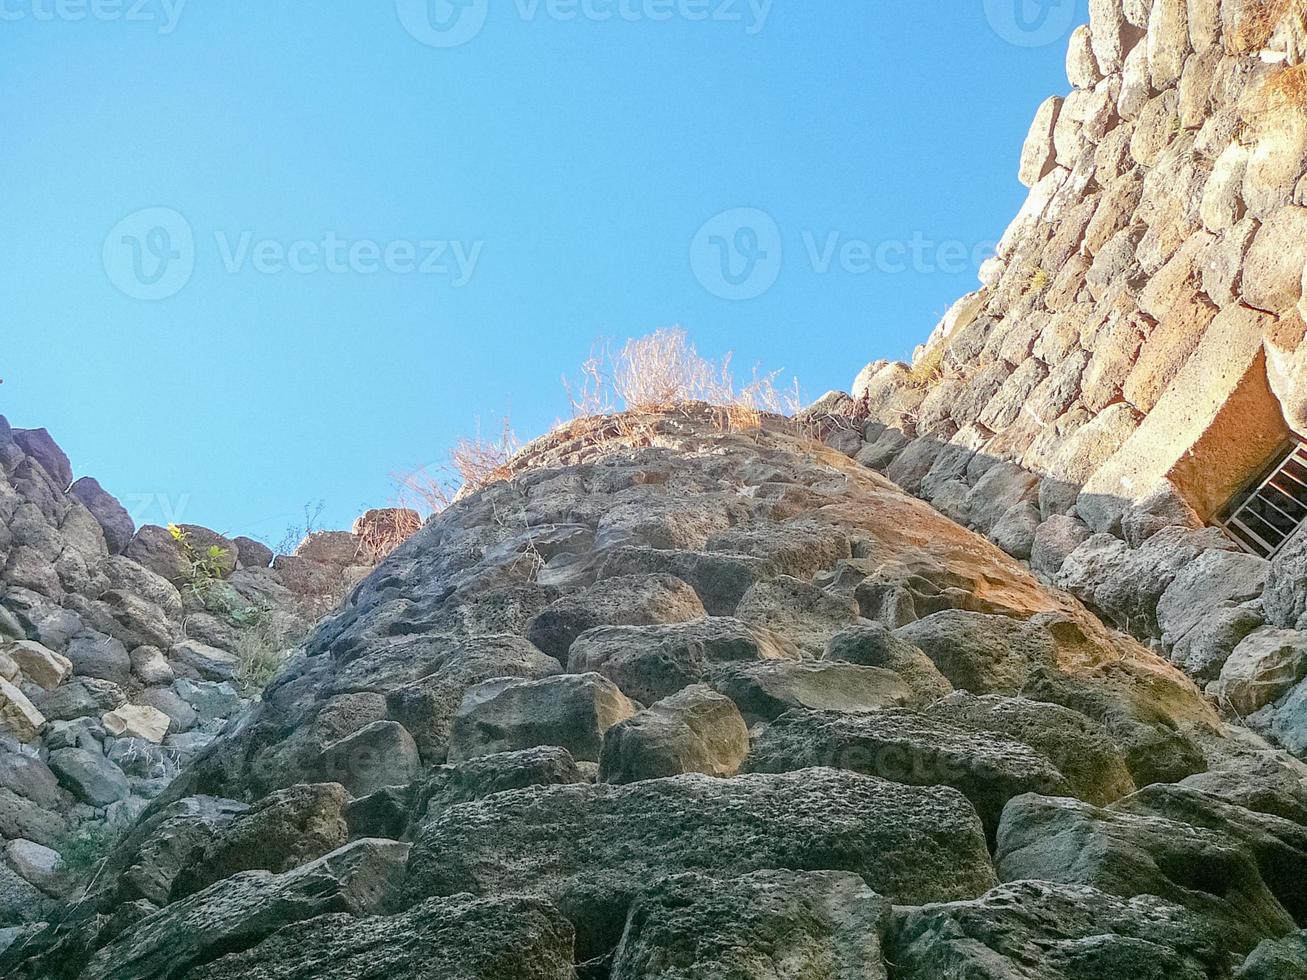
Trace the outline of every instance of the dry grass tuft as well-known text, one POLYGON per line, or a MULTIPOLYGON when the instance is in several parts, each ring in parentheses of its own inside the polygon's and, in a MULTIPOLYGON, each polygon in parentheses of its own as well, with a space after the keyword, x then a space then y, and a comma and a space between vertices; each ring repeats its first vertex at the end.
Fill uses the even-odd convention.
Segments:
POLYGON ((582 366, 578 382, 564 381, 575 418, 619 412, 651 412, 699 402, 726 408, 731 417, 745 423, 765 413, 794 414, 801 406, 798 382, 784 391, 776 385, 782 372, 761 373, 755 367, 751 382, 737 389, 731 368, 732 357, 728 354, 718 363, 701 356, 682 328, 664 328, 640 338, 628 340, 616 356, 603 346, 593 349, 590 357, 582 366))
POLYGON ((1231 54, 1245 54, 1261 50, 1270 40, 1279 24, 1294 6, 1302 6, 1302 0, 1244 0, 1234 15, 1232 24, 1226 33, 1226 47, 1231 54))
MULTIPOLYGON (((732 374, 729 354, 717 363, 701 356, 681 328, 667 328, 627 342, 616 356, 604 344, 594 347, 576 379, 562 379, 572 411, 572 419, 558 422, 549 433, 551 441, 577 441, 590 448, 610 446, 641 447, 653 445, 659 431, 658 413, 704 403, 718 410, 723 430, 741 432, 760 430, 767 415, 793 415, 803 407, 797 378, 788 389, 777 386, 781 372, 761 373, 755 368, 750 381, 738 389, 732 374)), ((522 448, 506 420, 498 440, 460 439, 446 464, 391 476, 396 486, 396 505, 436 513, 466 494, 496 482, 511 479, 517 466, 530 465, 517 456, 522 448)))
POLYGON ((910 382, 918 386, 934 383, 943 377, 944 360, 947 354, 948 348, 947 343, 942 339, 923 351, 910 365, 908 377, 910 382))
POLYGON ((492 441, 481 437, 479 426, 475 438, 460 438, 450 453, 448 461, 433 468, 421 467, 411 472, 392 476, 397 488, 395 505, 402 508, 424 509, 431 513, 442 511, 463 495, 512 476, 511 461, 522 445, 512 430, 509 420, 504 418, 499 439, 492 441))
POLYGON ((1288 112, 1307 113, 1307 63, 1279 69, 1269 77, 1259 93, 1261 108, 1270 114, 1279 115, 1288 112))
POLYGON ((421 528, 422 520, 418 513, 410 507, 370 510, 354 522, 353 533, 358 537, 360 558, 366 564, 378 564, 421 528))

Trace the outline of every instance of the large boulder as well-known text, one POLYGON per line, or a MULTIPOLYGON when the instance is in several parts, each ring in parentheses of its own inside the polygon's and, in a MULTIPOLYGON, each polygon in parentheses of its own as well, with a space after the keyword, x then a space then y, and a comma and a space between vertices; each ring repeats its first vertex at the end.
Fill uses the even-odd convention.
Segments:
POLYGON ((23 430, 19 429, 12 430, 12 438, 25 454, 35 460, 50 477, 59 491, 65 491, 73 481, 72 467, 67 456, 54 440, 45 428, 23 430))
POLYGON ((1028 680, 1034 667, 1050 660, 1053 646, 1047 635, 1035 627, 1009 617, 954 609, 938 612, 895 630, 895 636, 921 649, 954 687, 978 694, 1018 695, 1028 680))
POLYGON ((72 483, 69 492, 86 507, 95 518, 102 529, 106 545, 111 555, 120 555, 126 550, 135 532, 135 522, 125 508, 92 477, 83 477, 72 483))
POLYGON ((429 899, 398 915, 357 917, 347 914, 324 915, 288 925, 252 946, 227 953, 186 973, 187 980, 246 980, 273 976, 281 980, 352 980, 366 976, 408 980, 572 980, 574 935, 571 924, 546 902, 515 896, 480 899, 462 895, 429 899))
POLYGON ((1293 919, 1268 888, 1249 849, 1224 834, 1164 818, 1101 809, 1074 800, 1028 795, 1010 801, 999 829, 995 861, 1003 881, 1033 879, 1090 886, 1125 899, 1150 894, 1193 910, 1207 920, 1217 938, 1231 950, 1247 951, 1263 937, 1283 935, 1293 928, 1293 919))
POLYGON ((737 617, 755 627, 769 630, 787 639, 814 658, 820 656, 829 640, 836 634, 854 624, 858 618, 858 605, 851 598, 841 597, 791 576, 778 576, 754 585, 741 600, 736 612, 737 617))
POLYGON ((925 708, 926 716, 978 731, 992 732, 1028 745, 1050 761, 1066 779, 1072 793, 1079 798, 1097 805, 1105 805, 1133 792, 1136 788, 1121 750, 1105 729, 1080 713, 1055 704, 995 695, 975 696, 965 692, 957 692, 925 708))
POLYGON ((17 665, 24 679, 48 691, 58 687, 73 672, 73 665, 68 658, 47 648, 41 644, 31 640, 19 640, 0 644, 0 651, 13 660, 17 665))
POLYGON ((598 777, 605 782, 624 783, 689 773, 729 777, 738 771, 749 750, 748 730, 738 708, 731 700, 705 686, 695 684, 612 726, 604 734, 598 777))
POLYGON ((539 680, 504 678, 487 681, 469 689, 454 719, 448 757, 455 762, 473 757, 554 744, 567 749, 578 760, 599 762, 604 733, 615 724, 633 715, 638 708, 610 681, 598 673, 560 675, 539 680))
POLYGON ((917 701, 917 695, 899 674, 885 669, 835 661, 799 662, 778 660, 720 665, 710 673, 708 683, 716 690, 733 700, 749 723, 773 719, 793 708, 850 712, 864 712, 909 705, 917 701))
POLYGON ((103 807, 127 798, 130 793, 130 784, 121 769, 101 754, 80 748, 66 748, 50 753, 49 766, 61 783, 79 800, 92 806, 103 807))
POLYGON ((543 651, 565 664, 572 642, 587 630, 606 625, 648 625, 690 621, 707 615, 696 592, 682 580, 666 574, 621 576, 606 579, 586 590, 560 598, 532 619, 526 629, 526 636, 543 651))
POLYGON ((266 871, 241 872, 143 919, 98 952, 80 975, 88 980, 149 980, 161 976, 177 976, 220 955, 248 948, 288 925, 334 913, 365 915, 379 911, 402 875, 408 844, 364 839, 345 846, 309 864, 279 876, 266 871))
POLYGON ((345 811, 351 799, 343 787, 335 783, 297 785, 271 794, 243 812, 234 815, 215 831, 203 848, 195 851, 191 859, 178 873, 173 888, 173 899, 185 896, 238 872, 260 870, 282 873, 303 865, 343 845, 349 839, 345 811))
POLYGON ((1269 626, 1256 629, 1241 641, 1225 662, 1219 677, 1212 687, 1213 693, 1241 715, 1246 716, 1275 701, 1307 676, 1307 634, 1269 626))
POLYGON ((765 980, 776 977, 828 977, 834 980, 884 980, 888 977, 879 941, 890 907, 855 874, 840 872, 761 871, 723 880, 696 873, 677 874, 655 883, 635 900, 613 960, 611 980, 691 980, 708 977, 765 980))
POLYGON ((930 659, 917 646, 894 634, 882 624, 873 622, 860 624, 837 634, 828 641, 823 656, 824 660, 881 668, 898 674, 915 693, 917 704, 926 704, 948 694, 953 690, 952 686, 930 659))
MULTIPOLYGON (((478 800, 496 793, 533 786, 574 784, 586 781, 568 750, 555 746, 544 746, 530 749, 478 757, 458 763, 440 766, 420 782, 408 804, 399 836, 406 833, 410 822, 416 825, 449 807, 478 800)), ((349 814, 353 833, 353 811, 352 807, 349 814)))
POLYGON ((681 623, 647 626, 604 626, 582 633, 571 645, 567 668, 570 673, 599 672, 615 683, 628 697, 645 704, 652 704, 706 678, 715 664, 798 657, 794 647, 768 631, 751 627, 733 618, 713 617, 681 623))
POLYGON ((1307 980, 1307 932, 1300 932, 1279 940, 1269 939, 1261 943, 1248 957, 1234 976, 1234 980, 1307 980))
POLYGON ((355 797, 365 796, 385 787, 406 785, 414 779, 421 769, 421 761, 416 743, 404 726, 392 721, 383 720, 373 722, 350 734, 325 746, 316 767, 323 779, 341 784, 355 797))
POLYGON ((1154 784, 1113 804, 1112 809, 1118 812, 1160 817, 1219 832, 1246 848, 1256 861, 1263 878, 1274 895, 1298 922, 1307 917, 1307 828, 1285 818, 1252 810, 1195 789, 1165 784, 1154 784))
POLYGON ((66 651, 66 657, 72 663, 74 676, 97 678, 115 683, 121 687, 127 684, 131 676, 131 663, 127 650, 122 643, 112 637, 90 631, 86 631, 72 638, 66 651))
POLYGON ((908 785, 925 786, 949 786, 962 792, 976 809, 992 841, 1007 801, 1029 791, 1063 796, 1071 791, 1066 781, 1049 760, 1025 744, 987 732, 979 732, 906 710, 886 710, 854 714, 835 712, 790 711, 760 730, 752 745, 746 767, 750 772, 791 772, 818 766, 846 769, 908 785))
POLYGON ((1197 980, 1226 975, 1229 955, 1200 916, 1178 905, 1147 895, 1124 899, 1091 887, 1042 881, 1021 881, 1001 885, 976 900, 896 909, 885 950, 899 980, 938 980, 955 977, 1036 980, 1104 980, 1109 977, 1136 980, 1197 980))
POLYGON ((19 688, 8 681, 0 679, 0 732, 6 733, 22 742, 31 742, 35 740, 45 724, 47 719, 19 688))
POLYGON ((390 717, 402 724, 413 737, 425 761, 444 762, 454 718, 468 689, 493 678, 514 677, 537 679, 562 673, 560 663, 520 636, 494 635, 473 638, 442 651, 432 661, 414 654, 438 645, 425 638, 417 650, 407 645, 379 648, 376 653, 357 658, 336 674, 352 686, 387 691, 386 704, 390 717))
POLYGON ((696 870, 720 878, 768 869, 853 871, 887 899, 909 903, 971 898, 995 884, 981 824, 965 798, 952 789, 910 787, 848 772, 820 769, 780 775, 748 775, 725 780, 693 774, 620 786, 608 784, 545 787, 500 793, 478 802, 452 807, 430 821, 418 836, 409 862, 407 892, 410 901, 431 895, 517 893, 550 897, 577 927, 579 960, 602 954, 617 944, 630 903, 650 882, 664 875, 696 870))

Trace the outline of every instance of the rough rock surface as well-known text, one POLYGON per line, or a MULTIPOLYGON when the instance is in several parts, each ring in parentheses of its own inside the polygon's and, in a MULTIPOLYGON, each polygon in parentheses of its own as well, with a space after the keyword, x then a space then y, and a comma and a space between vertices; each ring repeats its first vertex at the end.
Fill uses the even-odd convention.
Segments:
MULTIPOLYGON (((735 433, 714 409, 690 407, 643 418, 647 438, 597 446, 584 427, 528 446, 509 479, 469 493, 405 542, 317 627, 260 698, 243 709, 231 683, 201 678, 196 659, 167 658, 177 676, 146 697, 137 675, 158 665, 148 649, 130 660, 125 683, 77 675, 38 695, 53 759, 0 768, 0 834, 50 848, 65 839, 64 813, 122 789, 83 763, 98 756, 120 769, 130 798, 148 783, 150 795, 123 814, 130 828, 74 917, 34 927, 0 971, 18 977, 153 976, 166 949, 196 977, 344 975, 366 961, 413 973, 426 961, 453 975, 637 975, 649 971, 767 970, 781 961, 892 977, 892 948, 912 949, 904 962, 937 963, 899 928, 917 907, 983 906, 989 956, 1025 963, 1038 947, 1051 970, 1077 962, 1080 939, 1098 928, 1106 964, 1135 964, 1171 941, 1172 955, 1153 957, 1178 973, 1285 935, 1295 904, 1271 866, 1296 867, 1298 838, 1281 824, 1307 816, 1307 794, 1274 750, 1224 732, 1213 708, 1179 670, 1038 579, 998 549, 786 420, 735 433), (1164 870, 1129 864, 1070 875, 1076 864, 1020 848, 1019 804, 1084 798, 1078 826, 1124 852, 1166 855, 1164 870), (1137 784, 1194 776, 1216 803, 1151 816, 1089 804, 1145 805, 1137 784), (102 717, 131 702, 164 713, 170 722, 161 747, 135 737, 105 751, 102 717), (1012 920, 988 894, 1020 861, 1031 908, 1012 920), (357 901, 343 879, 341 855, 364 854, 357 901), (169 745, 195 736, 194 754, 177 767, 169 745), (1131 926, 1121 902, 1148 919, 1131 926), (876 764, 906 754, 908 768, 876 764), (1263 773, 1245 788, 1237 773, 1263 773)), ((65 649, 82 630, 52 614, 31 641, 65 649)), ((981 955, 950 939, 939 955, 981 955)))

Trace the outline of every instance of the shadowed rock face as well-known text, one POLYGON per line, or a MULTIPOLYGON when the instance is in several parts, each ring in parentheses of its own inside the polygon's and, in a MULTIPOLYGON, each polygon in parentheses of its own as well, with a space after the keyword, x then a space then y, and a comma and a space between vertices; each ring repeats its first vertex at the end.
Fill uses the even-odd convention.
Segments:
POLYGON ((1102 935, 1101 962, 1123 970, 1168 944, 1172 972, 1232 966, 1260 940, 1281 938, 1302 907, 1282 866, 1299 855, 1296 817, 1307 812, 1307 783, 1291 758, 1228 736, 1192 681, 977 536, 787 421, 735 433, 707 407, 641 416, 634 441, 598 438, 600 421, 528 446, 511 479, 468 494, 394 553, 311 636, 302 655, 154 801, 71 921, 32 931, 0 958, 0 973, 21 978, 346 976, 373 959, 401 976, 513 976, 697 976, 732 967, 759 978, 791 953, 838 976, 886 975, 892 947, 920 977, 980 953, 948 936, 960 928, 1002 961, 1044 948, 1044 976, 1089 975, 1084 936, 1102 935), (696 514, 725 515, 674 549, 664 520, 674 503, 696 514), (1187 776, 1197 787, 1168 796, 1134 787, 1187 776), (1096 859, 1062 853, 1077 836, 1103 842, 1096 859), (188 965, 169 972, 158 965, 175 940, 188 965), (770 944, 772 959, 740 958, 741 945, 770 944), (931 601, 920 608, 891 600, 900 587, 931 601), (1265 775, 1251 788, 1238 782, 1240 768, 1265 775), (1002 877, 1037 879, 993 893, 1002 877), (467 923, 461 933, 429 919, 467 923))

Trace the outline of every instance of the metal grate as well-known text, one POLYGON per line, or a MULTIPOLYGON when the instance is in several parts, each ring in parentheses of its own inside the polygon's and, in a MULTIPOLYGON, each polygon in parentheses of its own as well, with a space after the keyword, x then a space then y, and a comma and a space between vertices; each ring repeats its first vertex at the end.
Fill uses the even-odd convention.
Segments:
POLYGON ((1218 523, 1247 551, 1268 558, 1274 556, 1307 521, 1307 445, 1297 442, 1289 446, 1262 478, 1234 499, 1218 519, 1218 523))

